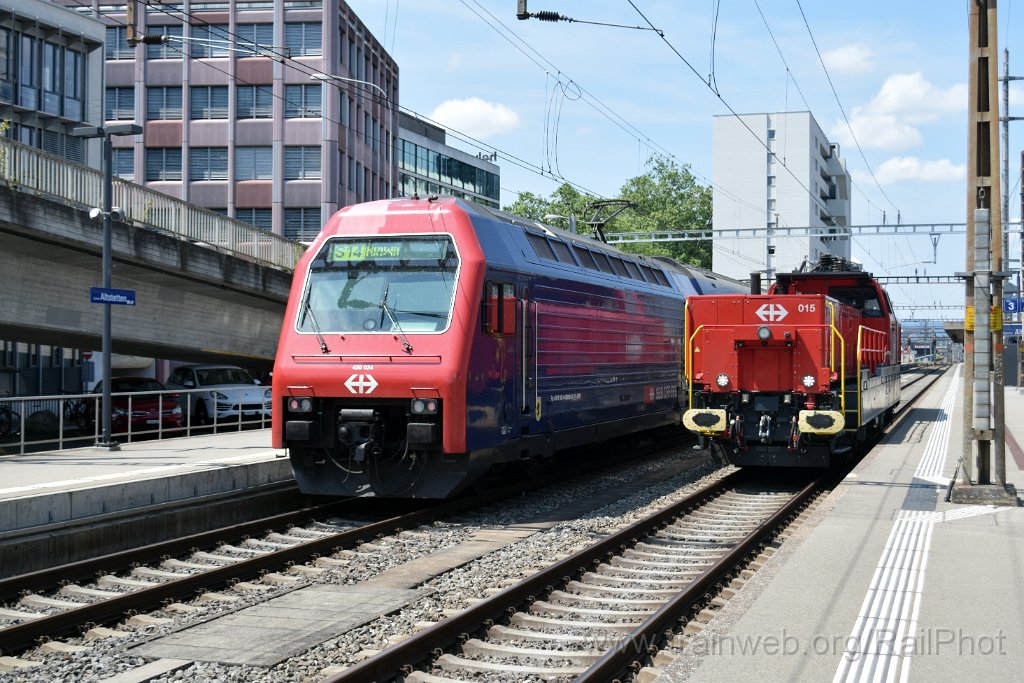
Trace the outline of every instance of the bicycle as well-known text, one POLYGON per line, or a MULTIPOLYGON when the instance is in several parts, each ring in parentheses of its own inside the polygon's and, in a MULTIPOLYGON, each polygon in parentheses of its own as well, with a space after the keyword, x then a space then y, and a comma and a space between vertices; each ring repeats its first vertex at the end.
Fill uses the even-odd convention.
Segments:
POLYGON ((64 400, 63 412, 64 414, 64 423, 67 425, 73 425, 80 429, 87 429, 90 425, 90 421, 87 404, 84 399, 69 399, 64 400))
POLYGON ((20 414, 12 410, 5 404, 0 405, 0 437, 10 435, 13 430, 16 434, 17 427, 20 423, 20 414))

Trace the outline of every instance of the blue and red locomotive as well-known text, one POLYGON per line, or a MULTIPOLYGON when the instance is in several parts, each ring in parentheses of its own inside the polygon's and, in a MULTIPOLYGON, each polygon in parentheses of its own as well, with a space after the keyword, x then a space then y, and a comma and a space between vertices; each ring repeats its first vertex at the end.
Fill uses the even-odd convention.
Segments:
POLYGON ((678 424, 684 407, 683 376, 684 301, 687 295, 742 291, 738 283, 664 259, 627 255, 600 242, 453 198, 415 198, 350 205, 333 216, 297 266, 273 373, 273 444, 288 449, 298 486, 306 493, 442 498, 458 492, 493 467, 550 456, 556 451, 660 426, 678 424))
POLYGON ((839 259, 824 259, 814 271, 780 274, 767 295, 692 296, 688 298, 686 321, 686 371, 689 408, 684 414, 684 425, 735 465, 827 467, 833 456, 846 454, 890 422, 900 398, 900 327, 887 294, 872 276, 839 259))

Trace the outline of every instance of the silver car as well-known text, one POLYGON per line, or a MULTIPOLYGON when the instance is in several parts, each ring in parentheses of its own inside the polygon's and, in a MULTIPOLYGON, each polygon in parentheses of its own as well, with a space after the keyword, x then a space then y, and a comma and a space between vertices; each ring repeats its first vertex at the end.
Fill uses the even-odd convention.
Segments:
POLYGON ((269 419, 271 415, 272 400, 270 387, 261 387, 243 368, 229 365, 202 364, 181 366, 175 369, 167 379, 166 387, 182 390, 181 401, 184 408, 187 400, 187 411, 191 418, 191 424, 210 424, 216 418, 216 423, 269 419))

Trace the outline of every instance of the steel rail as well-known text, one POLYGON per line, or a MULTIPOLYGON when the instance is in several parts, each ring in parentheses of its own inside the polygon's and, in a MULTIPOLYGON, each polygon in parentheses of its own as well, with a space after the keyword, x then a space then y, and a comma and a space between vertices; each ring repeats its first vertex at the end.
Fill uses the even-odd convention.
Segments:
POLYGON ((515 611, 520 605, 533 601, 536 597, 552 591, 554 586, 568 582, 574 576, 582 576, 589 567, 622 550, 630 542, 634 543, 668 524, 677 517, 732 488, 745 477, 744 472, 736 471, 678 502, 609 536, 603 540, 544 569, 523 581, 457 614, 415 634, 394 646, 326 679, 322 683, 369 683, 390 680, 410 671, 413 665, 428 660, 453 643, 467 640, 470 633, 486 628, 515 611))
MULTIPOLYGON (((46 639, 75 632, 81 626, 88 623, 105 623, 121 618, 129 613, 157 608, 168 600, 178 600, 202 591, 220 588, 233 582, 259 575, 262 571, 274 571, 295 562, 303 562, 316 555, 327 554, 402 528, 427 522, 442 514, 441 508, 462 509, 454 503, 391 518, 324 538, 311 541, 220 567, 211 566, 210 571, 182 576, 182 578, 30 621, 0 629, 0 652, 14 652, 30 647, 39 639, 46 639)), ((44 570, 49 577, 59 575, 57 570, 44 570)), ((465 505, 466 501, 458 501, 458 505, 465 505)), ((123 556, 131 551, 114 555, 123 556)))
POLYGON ((737 566, 744 563, 746 555, 752 554, 777 533, 822 489, 826 475, 811 482, 798 492, 776 512, 682 591, 660 608, 600 659, 575 679, 576 683, 603 683, 616 680, 630 672, 634 674, 640 670, 636 662, 653 656, 655 644, 665 639, 667 635, 697 604, 706 599, 709 590, 735 572, 737 566))
POLYGON ((0 579, 0 600, 10 600, 25 592, 51 589, 62 581, 75 581, 88 580, 97 575, 121 571, 135 563, 145 563, 190 552, 195 548, 213 547, 220 542, 310 521, 319 515, 334 514, 346 511, 353 503, 353 498, 284 513, 151 544, 138 548, 116 552, 67 564, 0 579))
MULTIPOLYGON (((471 634, 488 628, 561 584, 585 573, 589 568, 669 523, 675 518, 717 496, 740 481, 745 473, 739 470, 647 519, 642 520, 594 545, 560 561, 518 584, 460 612, 357 664, 324 680, 324 683, 370 683, 389 680, 411 673, 415 665, 435 658, 454 643, 467 641, 471 634)), ((829 471, 803 488, 767 520, 685 589, 657 611, 575 680, 603 683, 637 670, 636 661, 652 657, 652 647, 698 603, 707 597, 709 589, 736 571, 736 566, 774 535, 836 475, 829 471)), ((897 411, 897 415, 904 413, 923 394, 923 390, 897 411)))
MULTIPOLYGON (((84 624, 109 623, 132 613, 155 609, 169 601, 188 598, 201 591, 214 589, 270 571, 372 540, 383 534, 392 533, 563 481, 567 476, 593 473, 598 468, 622 462, 623 458, 609 454, 592 460, 587 471, 582 473, 571 465, 555 467, 525 482, 517 482, 475 495, 457 499, 392 517, 332 536, 303 543, 200 573, 182 576, 180 580, 171 581, 12 626, 0 628, 0 653, 11 653, 29 648, 40 640, 73 633, 84 624)), ((238 539, 241 530, 263 532, 274 519, 279 526, 292 512, 273 517, 114 554, 15 577, 0 582, 0 594, 10 595, 28 590, 56 587, 58 581, 123 570, 133 562, 189 552, 201 541, 207 546, 214 545, 228 536, 238 539)), ((666 448, 665 440, 657 444, 635 450, 630 458, 666 448)), ((365 504, 374 499, 356 498, 330 504, 326 507, 365 504)), ((674 441, 689 441, 688 434, 674 441)))

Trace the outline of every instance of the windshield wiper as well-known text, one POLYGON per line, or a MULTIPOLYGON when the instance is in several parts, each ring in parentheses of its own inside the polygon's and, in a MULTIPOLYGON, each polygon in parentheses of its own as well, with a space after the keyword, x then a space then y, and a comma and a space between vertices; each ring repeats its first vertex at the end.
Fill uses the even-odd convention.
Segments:
POLYGON ((327 355, 330 351, 321 332, 315 316, 309 302, 309 298, 305 298, 303 303, 304 311, 303 320, 300 320, 300 325, 305 321, 305 315, 308 315, 321 350, 323 354, 327 355))
POLYGON ((387 315, 396 329, 398 330, 404 348, 407 353, 411 353, 413 349, 396 318, 392 313, 387 303, 387 299, 390 283, 386 283, 380 305, 382 309, 387 315))

